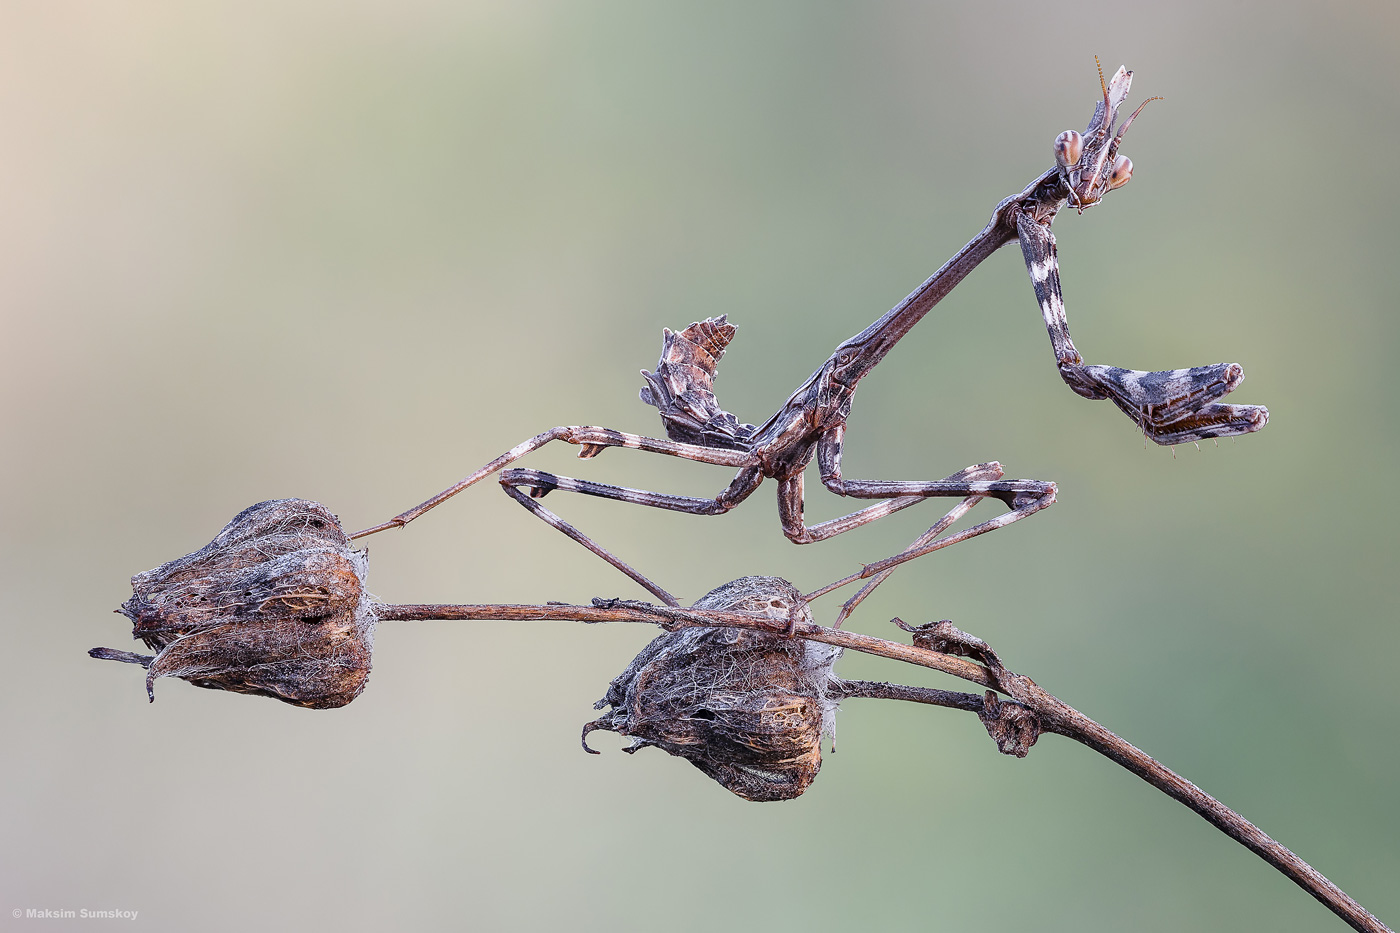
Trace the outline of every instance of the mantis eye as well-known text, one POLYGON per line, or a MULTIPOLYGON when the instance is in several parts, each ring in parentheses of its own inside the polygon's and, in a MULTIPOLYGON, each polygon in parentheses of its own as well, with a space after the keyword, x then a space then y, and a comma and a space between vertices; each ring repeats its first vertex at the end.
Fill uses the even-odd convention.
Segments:
POLYGON ((1083 138, 1081 134, 1073 130, 1067 130, 1059 135, 1055 140, 1054 149, 1056 162, 1061 168, 1066 169, 1078 163, 1083 150, 1083 138))
POLYGON ((1108 186, 1110 190, 1120 187, 1130 180, 1133 168, 1131 160, 1127 156, 1118 155, 1114 161, 1112 171, 1109 177, 1108 186))

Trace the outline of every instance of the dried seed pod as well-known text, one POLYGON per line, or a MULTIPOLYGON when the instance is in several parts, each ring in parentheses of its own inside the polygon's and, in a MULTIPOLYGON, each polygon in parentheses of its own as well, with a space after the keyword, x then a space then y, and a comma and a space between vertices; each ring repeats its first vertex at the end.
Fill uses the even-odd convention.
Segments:
MULTIPOLYGON (((828 697, 833 665, 841 650, 819 643, 742 629, 690 627, 657 637, 640 652, 594 708, 613 707, 612 711, 584 727, 584 740, 592 730, 612 731, 633 738, 629 752, 651 745, 684 759, 737 795, 753 801, 785 800, 799 796, 812 783, 821 765, 821 736, 832 731, 836 700, 828 697)), ((695 608, 762 613, 783 620, 810 621, 809 609, 794 586, 776 577, 744 577, 715 589, 695 603, 695 608)))
POLYGON ((155 678, 177 676, 201 687, 266 696, 311 709, 344 707, 363 690, 370 670, 375 614, 363 584, 368 562, 364 553, 353 551, 335 515, 318 503, 294 498, 258 503, 237 515, 212 542, 195 552, 131 578, 134 594, 119 610, 134 622, 133 635, 158 653, 152 656, 99 648, 89 652, 93 657, 139 663, 148 668, 147 690, 152 700, 155 678))

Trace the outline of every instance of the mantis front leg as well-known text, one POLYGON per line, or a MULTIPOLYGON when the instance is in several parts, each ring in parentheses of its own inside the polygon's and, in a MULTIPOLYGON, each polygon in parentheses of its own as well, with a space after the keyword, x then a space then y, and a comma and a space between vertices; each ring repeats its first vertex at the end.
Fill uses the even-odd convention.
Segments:
POLYGON ((1092 399, 1109 398, 1141 428, 1145 435, 1162 446, 1259 431, 1268 421, 1268 409, 1262 406, 1219 404, 1214 401, 1234 390, 1244 380, 1243 368, 1235 363, 1154 372, 1134 371, 1110 366, 1085 364, 1070 337, 1060 285, 1054 235, 1049 226, 1023 211, 1016 214, 1018 234, 1029 275, 1047 327, 1061 377, 1077 394, 1092 399))

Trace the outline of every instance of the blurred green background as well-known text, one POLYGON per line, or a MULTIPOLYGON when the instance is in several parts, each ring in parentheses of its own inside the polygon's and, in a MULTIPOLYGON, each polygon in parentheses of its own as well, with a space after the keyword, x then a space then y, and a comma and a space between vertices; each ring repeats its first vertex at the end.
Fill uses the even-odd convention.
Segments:
MULTIPOLYGON (((384 520, 547 426, 583 422, 658 435, 656 413, 636 399, 665 327, 726 311, 741 330, 720 371, 719 399, 745 420, 763 420, 836 345, 897 302, 983 225, 993 205, 1048 167, 1054 134, 1086 123, 1099 88, 1092 55, 1138 71, 1132 101, 1159 94, 1127 139, 1137 177, 1095 211, 1056 224, 1070 322, 1088 360, 1148 370, 1237 359, 1250 377, 1233 400, 1271 406, 1264 433, 1196 448, 1148 448, 1124 416, 1061 385, 1017 249, 989 260, 862 384, 848 431, 847 476, 931 480, 983 459, 1060 485, 1059 505, 1026 522, 905 567, 852 620, 856 629, 889 636, 888 618, 947 619, 989 640, 1009 663, 1248 816, 1393 925, 1400 920, 1396 551, 1397 410, 1400 8, 1393 3, 722 4, 381 2, 0 3, 0 541, 8 665, 0 689, 0 924, 24 907, 139 909, 134 929, 194 928, 1320 930, 1342 923, 1206 822, 1087 750, 1050 736, 1023 762, 999 756, 973 716, 854 700, 840 714, 839 751, 800 801, 750 805, 660 751, 584 756, 576 738, 609 681, 653 632, 556 624, 386 624, 368 691, 348 709, 317 713, 164 680, 147 706, 138 669, 85 658, 91 645, 130 646, 119 606, 131 575, 201 546, 247 504, 286 495, 323 500, 353 529, 384 520)), ((372 588, 384 601, 572 601, 642 592, 484 483, 405 530, 370 539, 372 588)), ((770 485, 725 519, 702 519, 556 495, 549 504, 688 601, 743 573, 781 574, 807 590, 902 547, 936 515, 923 507, 826 543, 798 549, 780 536, 770 485)), ((582 464, 562 445, 528 465, 664 491, 712 495, 728 471, 617 450, 582 464)), ((955 684, 868 658, 846 657, 841 674, 955 684)), ((814 488, 808 515, 841 515, 843 503, 814 488)))

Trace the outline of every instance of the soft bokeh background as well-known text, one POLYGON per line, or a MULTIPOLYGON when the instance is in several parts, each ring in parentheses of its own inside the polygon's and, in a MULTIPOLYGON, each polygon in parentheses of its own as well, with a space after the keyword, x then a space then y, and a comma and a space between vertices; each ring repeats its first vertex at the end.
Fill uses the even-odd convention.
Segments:
MULTIPOLYGON (((1173 451, 1144 444, 1126 418, 1061 386, 1017 249, 989 260, 861 386, 849 432, 848 476, 933 479, 981 459, 1060 484, 1060 504, 1027 522, 906 567, 854 619, 856 629, 890 635, 889 618, 957 620, 1047 687, 1243 812, 1392 924, 1400 920, 1396 554, 1400 323, 1396 314, 1400 9, 1392 2, 904 5, 384 2, 34 3, 0 3, 0 537, 7 671, 0 685, 0 924, 23 907, 139 909, 139 929, 649 929, 1318 930, 1342 925, 1267 866, 1186 810, 1087 750, 1050 736, 1023 762, 997 755, 974 717, 852 700, 820 780, 796 803, 750 805, 663 753, 583 755, 576 737, 606 685, 652 632, 538 624, 385 625, 369 690, 348 709, 317 713, 164 680, 147 706, 138 669, 85 658, 91 645, 127 646, 128 576, 198 547, 247 504, 284 495, 323 500, 353 529, 388 518, 527 436, 564 422, 659 434, 655 413, 635 398, 667 327, 726 311, 742 330, 720 372, 720 401, 747 420, 764 419, 834 346, 894 304, 983 225, 992 206, 1048 166, 1053 135, 1086 122, 1098 88, 1092 55, 1137 69, 1133 100, 1160 93, 1129 136, 1137 178, 1096 210, 1056 225, 1072 326, 1089 360, 1146 369, 1240 360, 1250 377, 1236 400, 1269 404, 1274 420, 1261 435, 1173 451)), ((486 484, 402 531, 371 539, 373 590, 387 601, 576 601, 642 592, 486 484)), ((769 486, 723 521, 555 496, 552 505, 687 600, 743 573, 780 573, 807 590, 899 548, 934 517, 928 507, 807 549, 781 537, 769 486)), ((728 472, 619 450, 582 464, 561 447, 532 464, 658 490, 712 495, 728 472)), ((951 683, 851 656, 841 673, 951 683)), ((809 515, 834 517, 843 504, 815 490, 809 515)))

